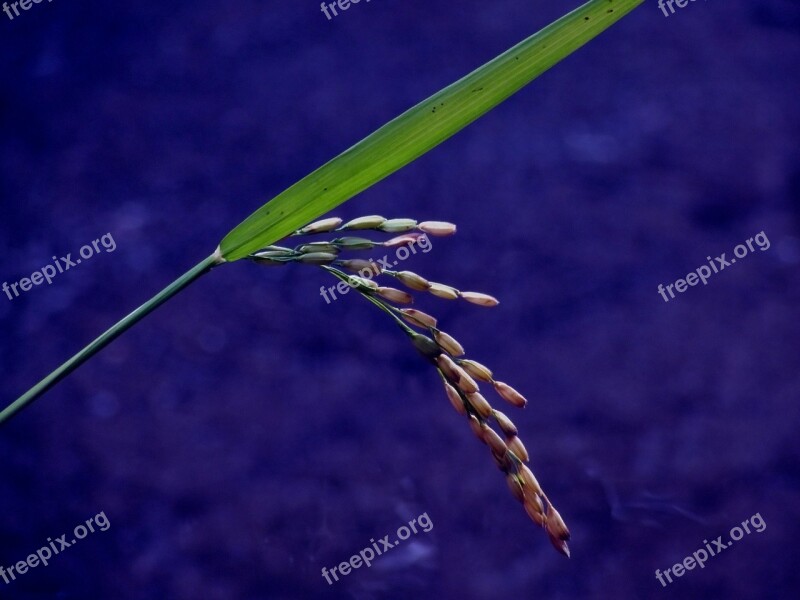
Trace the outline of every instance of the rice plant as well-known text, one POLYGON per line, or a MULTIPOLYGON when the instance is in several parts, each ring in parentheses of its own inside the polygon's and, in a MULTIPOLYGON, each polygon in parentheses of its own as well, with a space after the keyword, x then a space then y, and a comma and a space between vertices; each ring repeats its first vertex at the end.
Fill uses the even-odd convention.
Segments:
POLYGON ((389 316, 442 378, 447 397, 459 414, 466 418, 477 438, 488 446, 512 491, 534 521, 545 529, 556 549, 568 556, 568 529, 526 464, 529 455, 517 435, 517 429, 507 416, 493 408, 479 390, 476 380, 490 385, 502 399, 517 407, 524 407, 526 399, 506 383, 495 380, 489 368, 463 357, 462 345, 438 327, 436 319, 418 310, 396 306, 410 303, 411 293, 396 288, 377 284, 367 273, 396 281, 408 289, 488 307, 496 305, 498 300, 487 294, 459 290, 448 285, 429 281, 413 272, 383 269, 362 259, 342 258, 341 253, 369 247, 376 242, 350 235, 288 247, 274 245, 284 238, 335 232, 345 233, 367 229, 400 235, 380 244, 403 246, 423 235, 450 235, 456 227, 448 223, 368 216, 344 224, 334 217, 308 224, 429 151, 493 108, 636 8, 644 0, 591 0, 460 79, 411 108, 274 197, 227 234, 209 256, 91 342, 0 412, 0 425, 11 418, 145 316, 213 268, 245 259, 265 265, 307 264, 322 269, 351 288, 389 316))

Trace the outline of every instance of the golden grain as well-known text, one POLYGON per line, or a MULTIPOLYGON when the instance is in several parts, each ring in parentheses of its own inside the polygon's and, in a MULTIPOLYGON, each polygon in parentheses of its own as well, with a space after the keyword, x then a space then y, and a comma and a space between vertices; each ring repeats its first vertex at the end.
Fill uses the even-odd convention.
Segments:
POLYGON ((477 379, 486 382, 493 382, 493 376, 492 371, 480 363, 467 359, 458 360, 459 365, 472 376, 477 379))
POLYGON ((433 331, 435 341, 447 352, 454 357, 462 356, 465 352, 463 347, 460 343, 447 333, 437 329, 433 331))
POLYGON ((331 217, 314 222, 296 231, 294 235, 304 235, 327 232, 334 230, 341 225, 342 219, 334 217, 331 217))
POLYGON ((409 308, 399 309, 404 319, 412 324, 426 328, 432 328, 437 326, 437 320, 432 316, 419 310, 409 308))
POLYGON ((436 360, 437 364, 444 375, 452 383, 458 385, 459 379, 461 378, 460 373, 462 372, 449 356, 445 354, 440 354, 436 360))
POLYGON ((518 467, 518 474, 521 478, 526 489, 526 496, 529 490, 533 495, 540 496, 544 494, 538 481, 530 469, 524 464, 520 464, 518 467))
POLYGON ((492 415, 492 408, 488 401, 479 393, 475 392, 467 394, 467 399, 476 411, 482 418, 487 419, 492 415))
POLYGON ((461 297, 466 301, 480 306, 489 307, 493 307, 499 305, 499 300, 496 298, 487 294, 475 292, 467 292, 460 292, 461 297))
POLYGON ((494 409, 493 415, 498 425, 505 435, 509 437, 517 436, 518 430, 514 423, 503 413, 494 409))
POLYGON ((347 222, 338 229, 343 230, 352 230, 375 229, 388 220, 383 217, 378 215, 372 215, 357 218, 347 222))
POLYGON ((453 386, 445 382, 444 384, 447 396, 451 403, 458 413, 462 415, 466 415, 467 411, 464 402, 459 393, 453 386))
POLYGON ((457 229, 455 224, 447 222, 437 221, 426 221, 418 224, 418 229, 432 236, 449 236, 455 234, 457 229))
POLYGON ((483 429, 484 440, 491 449, 493 453, 497 455, 498 459, 505 457, 508 451, 508 447, 500 436, 492 429, 484 424, 483 429))
POLYGON ((524 462, 529 462, 529 456, 527 451, 524 445, 520 439, 516 436, 512 436, 507 439, 507 444, 511 452, 519 459, 524 462))
POLYGON ((484 429, 481 424, 477 417, 470 415, 469 419, 469 423, 470 427, 475 435, 481 442, 486 443, 484 435, 484 429))
POLYGON ((524 408, 528 402, 522 395, 509 385, 503 382, 495 381, 493 385, 498 394, 505 400, 511 404, 519 408, 524 408))
POLYGON ((457 289, 447 285, 431 282, 428 291, 433 295, 444 299, 453 300, 457 299, 459 297, 459 293, 457 289))
POLYGON ((398 289, 389 287, 378 287, 376 291, 378 295, 392 302, 395 302, 403 304, 408 304, 413 302, 413 297, 408 293, 398 289))
POLYGON ((547 527, 549 532, 558 539, 563 541, 567 541, 570 539, 571 535, 559 512, 550 503, 547 513, 547 527))
POLYGON ((393 247, 406 246, 417 242, 417 240, 424 234, 414 233, 407 233, 390 239, 382 244, 385 247, 393 247))
POLYGON ((395 278, 409 288, 416 291, 427 291, 430 287, 431 284, 424 278, 410 271, 400 271, 395 274, 395 278))

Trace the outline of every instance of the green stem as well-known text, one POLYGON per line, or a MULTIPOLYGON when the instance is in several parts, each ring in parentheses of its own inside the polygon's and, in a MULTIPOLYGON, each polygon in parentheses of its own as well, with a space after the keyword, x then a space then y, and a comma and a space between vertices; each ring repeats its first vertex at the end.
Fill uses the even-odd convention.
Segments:
POLYGON ((216 252, 170 284, 164 289, 107 330, 93 341, 35 385, 0 413, 0 426, 30 404, 61 380, 131 327, 165 302, 215 266, 223 261, 216 252))

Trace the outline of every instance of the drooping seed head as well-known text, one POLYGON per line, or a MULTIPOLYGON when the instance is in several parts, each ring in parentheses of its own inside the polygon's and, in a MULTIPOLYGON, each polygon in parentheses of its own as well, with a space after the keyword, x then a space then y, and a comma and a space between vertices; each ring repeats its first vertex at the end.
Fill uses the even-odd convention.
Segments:
POLYGON ((497 393, 505 400, 511 404, 519 408, 524 408, 527 403, 527 399, 509 385, 503 382, 495 381, 493 385, 497 393))
POLYGON ((367 270, 376 275, 381 273, 381 269, 379 265, 371 260, 359 259, 349 259, 345 260, 338 260, 336 264, 347 270, 353 272, 360 273, 365 270, 367 270))
POLYGON ((547 511, 547 522, 546 526, 550 534, 562 541, 567 541, 570 539, 571 535, 563 519, 558 511, 550 504, 547 511))
POLYGON ((447 333, 437 329, 432 332, 433 333, 435 341, 447 352, 452 356, 456 357, 464 355, 464 349, 460 343, 447 333))
POLYGON ((474 392, 476 393, 468 393, 467 398, 469 402, 478 414, 485 419, 488 419, 492 414, 492 408, 488 401, 480 393, 474 392))
POLYGON ((395 247, 407 246, 417 242, 424 234, 418 233, 407 233, 402 235, 394 237, 387 241, 382 243, 383 246, 392 248, 395 247))
POLYGON ((436 327, 437 321, 434 317, 416 309, 406 308, 404 309, 400 309, 404 319, 414 325, 425 328, 436 327))
POLYGON ((413 219, 403 218, 398 218, 394 219, 390 219, 385 221, 378 227, 381 231, 389 233, 397 233, 409 231, 417 227, 417 221, 413 219))
POLYGON ((484 429, 481 424, 477 417, 470 415, 469 420, 469 424, 474 434, 481 442, 486 443, 484 435, 484 429))
POLYGON ((416 291, 427 291, 431 285, 426 279, 410 271, 401 271, 396 273, 395 278, 405 285, 407 287, 416 291))
POLYGON ((491 295, 475 292, 461 292, 461 297, 468 302, 485 307, 493 307, 499 305, 499 300, 491 295))
POLYGON ((342 219, 334 217, 331 217, 314 222, 296 231, 294 235, 304 235, 327 232, 334 230, 341 225, 342 219))
POLYGON ((422 356, 433 363, 438 365, 437 359, 443 352, 435 341, 424 335, 413 332, 410 336, 413 345, 422 356))
POLYGON ((530 469, 524 464, 520 464, 518 467, 518 474, 522 480, 525 488, 526 498, 529 494, 532 496, 540 496, 544 494, 538 481, 530 469))
POLYGON ((298 256, 293 259, 303 264, 322 265, 326 265, 331 263, 337 259, 337 255, 323 252, 310 252, 298 256))
POLYGON ((389 287, 378 287, 376 290, 377 294, 389 301, 404 304, 408 304, 413 302, 413 297, 408 293, 398 289, 389 287))
POLYGON ((484 439, 495 455, 499 458, 505 457, 508 451, 507 446, 503 440, 494 430, 489 427, 484 425, 483 430, 484 439))
POLYGON ((374 215, 357 218, 349 221, 340 227, 341 230, 352 230, 375 229, 381 226, 387 219, 381 216, 374 215))
POLYGON ((448 398, 455 409, 458 413, 462 415, 466 415, 467 411, 463 401, 460 395, 456 389, 450 384, 445 382, 444 384, 445 388, 448 398))
POLYGON ((457 362, 458 364, 473 377, 479 380, 487 382, 493 382, 493 374, 487 367, 475 361, 468 359, 463 359, 457 362))
POLYGON ((515 435, 507 438, 507 444, 510 451, 519 459, 524 462, 529 462, 529 456, 527 451, 524 445, 520 439, 515 435))
POLYGON ((457 289, 447 285, 433 282, 431 282, 428 291, 435 296, 453 301, 459 297, 459 293, 457 289))
POLYGON ((519 502, 524 503, 525 499, 521 485, 516 476, 512 474, 508 474, 506 477, 507 484, 512 494, 519 502))
POLYGON ((503 413, 494 409, 493 414, 494 418, 501 430, 506 436, 511 437, 518 435, 518 430, 514 423, 503 413))
POLYGON ((448 222, 436 221, 426 221, 418 224, 418 229, 430 235, 438 237, 454 235, 457 229, 456 225, 448 222))
POLYGON ((378 244, 368 239, 359 237, 346 236, 333 240, 333 243, 343 250, 357 250, 370 249, 374 247, 378 244))

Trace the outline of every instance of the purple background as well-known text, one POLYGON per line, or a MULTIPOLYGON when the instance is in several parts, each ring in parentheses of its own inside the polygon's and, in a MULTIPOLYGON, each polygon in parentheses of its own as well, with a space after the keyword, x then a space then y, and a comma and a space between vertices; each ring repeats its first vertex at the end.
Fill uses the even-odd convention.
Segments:
MULTIPOLYGON (((495 294, 503 303, 492 311, 422 296, 417 307, 437 315, 444 328, 531 400, 525 412, 510 410, 532 455, 532 468, 572 529, 572 561, 559 557, 509 494, 489 455, 447 403, 434 370, 423 363, 387 317, 353 295, 326 306, 317 290, 333 282, 311 268, 266 269, 242 262, 217 270, 166 305, 0 430, 0 565, 7 567, 103 510, 112 524, 0 590, 0 598, 231 599, 357 598, 794 598, 798 593, 800 329, 800 149, 800 7, 789 0, 693 2, 666 19, 652 1, 458 136, 334 212, 345 219, 366 214, 456 221, 458 236, 433 240, 433 251, 403 265, 435 280, 495 294), (425 511, 435 526, 331 586, 319 574, 425 511), (754 253, 666 304, 655 291, 763 230, 772 247, 754 253), (653 577, 757 512, 768 525, 665 588, 653 577)), ((12 22, 0 12, 0 187, 0 281, 13 282, 110 231, 118 246, 12 301, 0 295, 0 374, 5 405, 105 328, 211 252, 221 237, 261 203, 400 112, 579 4, 523 0, 372 0, 327 21, 315 0, 102 3, 57 0, 36 5, 12 22)))

